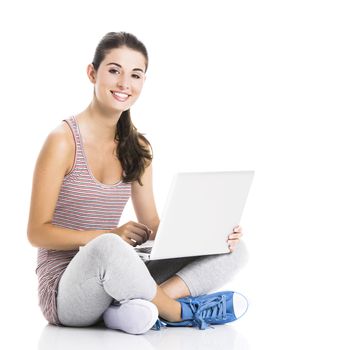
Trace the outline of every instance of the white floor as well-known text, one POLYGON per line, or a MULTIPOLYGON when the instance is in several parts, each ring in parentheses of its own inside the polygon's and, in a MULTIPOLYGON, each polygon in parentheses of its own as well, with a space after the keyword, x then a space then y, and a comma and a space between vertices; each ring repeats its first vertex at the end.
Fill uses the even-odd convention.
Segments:
POLYGON ((48 325, 42 329, 38 343, 38 350, 57 349, 73 350, 78 349, 90 350, 101 349, 107 350, 112 349, 141 349, 145 350, 166 349, 171 350, 179 349, 183 350, 204 349, 232 349, 232 348, 245 350, 249 348, 247 340, 233 326, 223 326, 201 331, 190 328, 181 328, 163 329, 160 331, 150 331, 143 335, 134 336, 119 332, 105 329, 105 328, 80 329, 65 328, 48 325))

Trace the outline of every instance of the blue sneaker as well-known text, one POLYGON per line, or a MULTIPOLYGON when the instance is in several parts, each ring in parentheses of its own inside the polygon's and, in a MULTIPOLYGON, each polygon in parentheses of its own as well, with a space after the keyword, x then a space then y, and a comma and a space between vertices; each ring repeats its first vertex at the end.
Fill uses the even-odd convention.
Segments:
POLYGON ((235 321, 244 315, 248 307, 247 299, 240 293, 229 291, 219 292, 207 295, 203 295, 196 297, 189 296, 189 297, 177 299, 181 304, 182 309, 181 314, 183 321, 177 322, 169 322, 160 318, 157 322, 153 329, 159 329, 163 326, 197 326, 201 329, 206 329, 210 325, 223 324, 235 321))

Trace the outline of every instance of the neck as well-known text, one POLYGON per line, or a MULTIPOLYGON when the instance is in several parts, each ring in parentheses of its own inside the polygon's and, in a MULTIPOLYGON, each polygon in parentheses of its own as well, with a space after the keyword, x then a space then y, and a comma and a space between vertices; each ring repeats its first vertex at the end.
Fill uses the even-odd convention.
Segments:
POLYGON ((116 126, 123 111, 112 111, 108 110, 98 105, 94 99, 82 114, 81 118, 85 128, 91 138, 98 140, 98 142, 109 142, 114 141, 115 137, 116 126))

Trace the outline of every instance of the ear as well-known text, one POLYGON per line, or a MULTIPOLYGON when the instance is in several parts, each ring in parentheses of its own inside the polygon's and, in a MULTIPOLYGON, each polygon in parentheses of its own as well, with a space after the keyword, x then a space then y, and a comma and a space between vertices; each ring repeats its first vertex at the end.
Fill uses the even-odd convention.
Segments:
POLYGON ((87 74, 89 79, 92 84, 96 83, 96 73, 95 69, 91 63, 87 66, 87 74))

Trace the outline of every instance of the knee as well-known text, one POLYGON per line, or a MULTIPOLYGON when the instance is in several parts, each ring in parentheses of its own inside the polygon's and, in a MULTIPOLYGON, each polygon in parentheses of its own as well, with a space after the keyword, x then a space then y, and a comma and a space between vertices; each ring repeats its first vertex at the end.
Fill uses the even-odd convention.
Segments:
POLYGON ((112 256, 115 254, 119 254, 124 251, 131 250, 131 246, 127 244, 124 240, 117 235, 112 233, 107 233, 99 236, 88 243, 85 248, 89 250, 89 253, 95 257, 100 257, 104 258, 105 257, 112 256))

